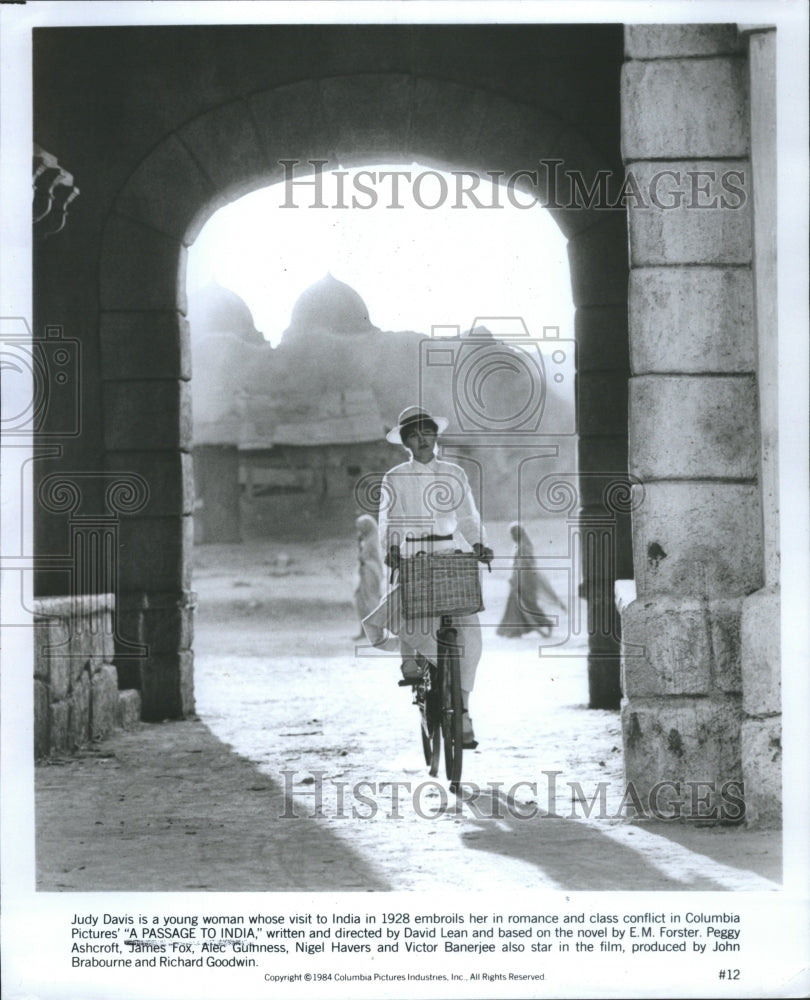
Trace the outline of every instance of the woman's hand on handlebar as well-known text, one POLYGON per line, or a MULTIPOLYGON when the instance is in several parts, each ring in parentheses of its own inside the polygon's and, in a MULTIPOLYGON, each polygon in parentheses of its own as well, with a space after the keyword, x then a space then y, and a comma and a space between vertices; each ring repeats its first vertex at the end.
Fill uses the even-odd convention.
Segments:
POLYGON ((486 564, 491 573, 491 562, 494 556, 494 553, 492 549, 480 543, 475 543, 473 546, 473 550, 478 560, 486 564))

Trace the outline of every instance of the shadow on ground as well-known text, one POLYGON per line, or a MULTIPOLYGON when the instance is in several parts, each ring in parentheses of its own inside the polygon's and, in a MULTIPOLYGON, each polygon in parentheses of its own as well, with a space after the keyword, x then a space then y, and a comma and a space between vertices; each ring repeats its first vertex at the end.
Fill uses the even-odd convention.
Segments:
POLYGON ((482 817, 468 822, 460 835, 462 843, 470 849, 522 860, 538 868, 547 882, 571 891, 634 891, 655 890, 722 891, 755 887, 750 879, 752 871, 763 881, 755 888, 776 889, 781 878, 781 851, 773 831, 754 832, 738 827, 701 828, 678 823, 591 823, 547 814, 530 803, 509 802, 502 794, 496 798, 484 795, 475 803, 482 817))
POLYGON ((136 732, 120 733, 74 758, 36 768, 37 888, 43 891, 353 891, 387 890, 388 886, 347 845, 318 823, 297 823, 284 819, 285 807, 283 788, 212 735, 203 722, 191 721, 142 725, 136 732))

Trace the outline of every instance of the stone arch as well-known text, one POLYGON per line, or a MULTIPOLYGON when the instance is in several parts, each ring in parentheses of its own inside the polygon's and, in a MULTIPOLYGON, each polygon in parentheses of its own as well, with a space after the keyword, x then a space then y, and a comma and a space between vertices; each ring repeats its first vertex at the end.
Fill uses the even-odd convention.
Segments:
MULTIPOLYGON (((104 225, 99 275, 105 467, 139 472, 151 486, 147 506, 123 528, 119 610, 151 650, 141 675, 144 719, 179 717, 193 708, 191 644, 190 552, 193 543, 192 518, 190 370, 184 275, 186 252, 207 219, 220 207, 249 192, 282 179, 281 159, 323 160, 348 166, 371 162, 418 162, 445 169, 515 172, 536 169, 538 196, 546 198, 548 173, 539 162, 559 160, 589 183, 609 166, 583 135, 549 112, 510 101, 488 91, 421 76, 398 74, 362 74, 311 80, 262 91, 213 107, 165 136, 131 174, 119 192, 104 225)), ((627 469, 627 244, 624 212, 594 208, 550 209, 568 240, 578 346, 579 484, 568 511, 573 533, 582 543, 589 614, 591 704, 596 707, 618 707, 618 650, 612 585, 617 575, 632 575, 628 511, 605 504, 606 482, 627 469), (603 551, 608 539, 609 557, 595 565, 592 554, 603 551)))

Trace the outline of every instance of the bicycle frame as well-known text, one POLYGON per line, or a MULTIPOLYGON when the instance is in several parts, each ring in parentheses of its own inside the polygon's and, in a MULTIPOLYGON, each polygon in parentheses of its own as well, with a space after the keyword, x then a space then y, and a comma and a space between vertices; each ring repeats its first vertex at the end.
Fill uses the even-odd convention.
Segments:
POLYGON ((442 746, 444 747, 445 771, 451 790, 455 791, 461 778, 463 749, 462 720, 462 700, 457 639, 458 634, 451 615, 443 615, 438 633, 438 653, 436 666, 427 661, 421 679, 415 687, 414 702, 419 707, 422 744, 426 763, 433 778, 437 775, 442 746))

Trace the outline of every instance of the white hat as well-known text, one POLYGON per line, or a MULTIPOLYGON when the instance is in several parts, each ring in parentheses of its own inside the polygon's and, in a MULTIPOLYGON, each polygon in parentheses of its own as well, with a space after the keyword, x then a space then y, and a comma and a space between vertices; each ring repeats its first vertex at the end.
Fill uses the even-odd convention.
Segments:
POLYGON ((447 427, 449 422, 447 418, 431 416, 424 408, 416 406, 408 406, 400 413, 397 426, 391 429, 386 435, 386 440, 394 444, 404 443, 403 436, 404 432, 410 432, 413 427, 425 424, 432 424, 435 428, 437 434, 442 433, 447 427))

